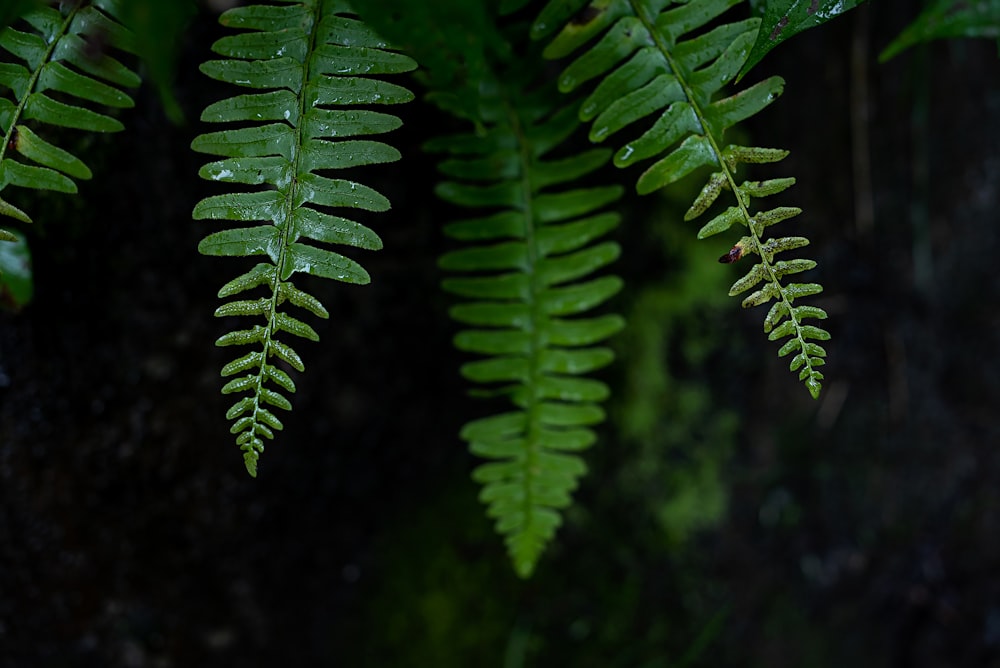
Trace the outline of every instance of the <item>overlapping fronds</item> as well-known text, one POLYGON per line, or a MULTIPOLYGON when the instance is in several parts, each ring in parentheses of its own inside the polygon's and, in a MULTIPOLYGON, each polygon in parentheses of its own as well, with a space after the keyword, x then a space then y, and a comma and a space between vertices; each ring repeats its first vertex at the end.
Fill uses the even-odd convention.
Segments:
POLYGON ((297 389, 286 369, 305 370, 301 357, 286 340, 289 335, 317 341, 315 329, 285 311, 286 302, 325 319, 329 314, 317 298, 299 289, 289 280, 296 272, 358 284, 369 283, 370 276, 356 261, 316 244, 337 244, 375 250, 382 242, 367 226, 328 212, 326 208, 386 211, 391 203, 377 191, 354 181, 326 176, 318 172, 396 161, 399 151, 381 142, 353 137, 386 133, 402 125, 396 116, 357 107, 408 102, 413 95, 403 87, 370 76, 405 72, 416 68, 413 60, 394 51, 354 15, 346 3, 335 0, 305 0, 272 5, 259 4, 230 9, 220 17, 221 24, 243 31, 220 38, 212 49, 224 59, 207 61, 201 68, 208 77, 252 90, 211 104, 201 115, 204 122, 230 124, 228 129, 199 135, 191 144, 194 150, 223 157, 202 167, 200 177, 213 181, 262 187, 207 197, 195 206, 193 218, 238 221, 252 224, 213 232, 198 244, 202 254, 222 256, 265 256, 269 259, 221 287, 219 297, 229 300, 216 311, 217 317, 248 316, 263 320, 251 328, 234 330, 217 339, 217 346, 250 345, 255 349, 224 366, 222 376, 231 378, 221 391, 243 395, 227 412, 250 475, 255 476, 264 441, 284 426, 273 409, 291 410, 287 395, 297 389))
POLYGON ((579 125, 575 107, 554 108, 550 89, 532 93, 512 80, 481 89, 483 133, 451 136, 432 142, 430 148, 451 153, 439 166, 448 179, 436 189, 440 197, 457 205, 481 210, 478 216, 446 225, 446 235, 467 245, 441 256, 440 267, 463 275, 444 279, 443 288, 467 300, 451 308, 451 317, 469 327, 455 336, 456 347, 483 357, 462 366, 463 377, 488 387, 483 394, 508 397, 515 408, 468 423, 461 432, 474 454, 492 461, 478 466, 472 476, 483 485, 481 496, 505 541, 517 574, 527 578, 561 522, 559 510, 567 507, 585 465, 578 453, 596 441, 592 427, 605 419, 599 403, 609 395, 605 383, 583 376, 612 362, 612 350, 596 345, 622 328, 624 322, 618 315, 582 315, 611 298, 623 285, 616 275, 592 276, 619 256, 619 246, 611 240, 598 241, 619 223, 618 214, 603 210, 623 194, 620 186, 572 187, 575 182, 607 163, 611 151, 600 149, 556 157, 550 155, 579 125))
POLYGON ((740 222, 747 233, 721 261, 732 262, 752 253, 760 259, 731 289, 732 296, 763 285, 742 301, 745 308, 775 301, 763 324, 772 341, 789 337, 779 351, 780 356, 792 354, 791 369, 797 371, 814 398, 820 393, 825 351, 818 342, 830 338, 826 330, 803 321, 827 317, 820 308, 793 304, 797 300, 822 291, 817 283, 781 283, 782 278, 816 266, 810 259, 776 260, 777 254, 808 244, 804 236, 764 238, 766 227, 801 213, 798 208, 784 207, 753 213, 751 199, 780 193, 795 182, 791 177, 752 182, 737 178, 737 164, 775 162, 788 155, 786 151, 725 144, 725 130, 761 111, 782 93, 784 82, 775 76, 723 98, 717 94, 737 76, 755 40, 759 19, 720 23, 716 19, 741 0, 696 0, 673 4, 668 0, 550 0, 532 27, 533 37, 542 38, 559 31, 545 49, 546 58, 562 58, 583 50, 561 74, 559 88, 569 92, 591 80, 599 79, 580 109, 580 119, 591 122, 590 140, 601 143, 626 128, 645 122, 637 136, 623 144, 614 157, 614 164, 624 168, 644 160, 657 159, 637 178, 638 193, 650 193, 704 168, 711 171, 706 184, 686 215, 688 221, 708 211, 724 188, 734 193, 735 203, 701 227, 699 238, 719 233, 740 222))
MULTIPOLYGON (((130 108, 134 101, 122 90, 140 85, 139 76, 104 51, 104 45, 135 54, 134 37, 120 22, 120 0, 94 0, 60 4, 59 8, 43 6, 26 13, 20 22, 0 32, 0 45, 14 60, 0 59, 0 87, 0 128, 4 132, 0 152, 0 192, 8 186, 77 193, 76 179, 90 179, 91 171, 79 158, 43 138, 45 125, 97 132, 115 132, 124 128, 120 121, 91 107, 130 108)), ((0 197, 0 214, 25 222, 31 222, 30 215, 0 197)))

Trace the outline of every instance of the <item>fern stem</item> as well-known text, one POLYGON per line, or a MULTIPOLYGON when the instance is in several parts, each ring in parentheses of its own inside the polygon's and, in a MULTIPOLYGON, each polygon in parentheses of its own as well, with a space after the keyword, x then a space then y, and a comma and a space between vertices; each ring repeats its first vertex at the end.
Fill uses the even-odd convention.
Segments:
POLYGON ((228 299, 246 291, 271 290, 260 298, 231 300, 215 310, 217 318, 234 315, 263 318, 264 323, 226 333, 215 342, 221 346, 259 345, 258 349, 229 362, 221 369, 224 377, 235 376, 222 387, 223 394, 247 393, 226 411, 249 474, 253 477, 265 440, 284 427, 270 407, 291 411, 292 405, 282 392, 295 393, 295 383, 281 365, 304 372, 301 356, 284 339, 285 335, 316 341, 320 338, 312 327, 280 309, 286 302, 324 319, 330 316, 318 299, 296 287, 290 279, 296 272, 356 284, 367 284, 371 277, 357 261, 323 246, 340 245, 377 250, 383 243, 368 227, 325 211, 338 208, 386 211, 390 202, 375 190, 355 182, 327 177, 317 172, 399 160, 400 152, 380 142, 347 138, 389 132, 402 124, 395 116, 356 107, 363 105, 400 104, 414 98, 405 88, 363 75, 404 73, 417 68, 413 59, 393 51, 340 0, 303 0, 286 7, 271 4, 235 6, 220 16, 221 24, 244 30, 218 39, 211 48, 224 59, 204 62, 200 70, 214 79, 252 90, 211 103, 203 112, 202 121, 216 123, 253 123, 196 136, 191 148, 223 158, 205 165, 198 173, 207 180, 266 187, 205 197, 194 207, 193 219, 250 222, 250 227, 232 227, 211 233, 198 244, 199 253, 233 258, 266 255, 269 259, 221 287, 218 297, 228 299))
MULTIPOLYGON (((671 48, 661 31, 656 28, 656 10, 641 0, 629 0, 630 6, 654 40, 660 52, 676 79, 700 126, 699 130, 708 141, 715 156, 716 163, 724 175, 729 188, 734 195, 744 226, 748 229, 752 247, 748 250, 759 255, 766 274, 765 281, 774 286, 777 297, 783 304, 794 326, 794 335, 804 352, 807 343, 801 319, 792 308, 792 300, 788 298, 786 291, 781 289, 780 279, 774 267, 773 258, 769 259, 764 250, 760 233, 747 206, 748 199, 741 196, 734 171, 722 156, 723 152, 719 137, 712 131, 704 109, 687 78, 687 73, 671 52, 671 48)), ((812 377, 815 371, 811 356, 806 355, 804 366, 812 377)), ((816 397, 818 392, 810 385, 810 391, 816 397)))
MULTIPOLYGON (((519 183, 522 194, 522 208, 524 215, 524 240, 526 248, 526 265, 524 272, 528 278, 528 304, 531 324, 539 322, 545 315, 539 307, 540 293, 545 286, 539 286, 537 266, 539 259, 536 240, 536 222, 532 205, 534 196, 530 176, 533 168, 529 141, 520 118, 507 93, 507 88, 502 88, 502 104, 512 133, 517 140, 520 178, 519 183)), ((540 446, 540 429, 541 423, 539 413, 541 403, 535 390, 540 384, 539 359, 543 347, 538 327, 531 327, 529 339, 528 370, 531 391, 527 393, 525 409, 527 418, 526 441, 526 455, 523 461, 523 475, 526 482, 533 477, 532 472, 537 469, 540 446)), ((526 483, 522 507, 525 519, 526 531, 530 532, 531 510, 535 503, 532 485, 526 483)))
POLYGON ((49 42, 44 52, 44 56, 40 61, 38 67, 33 69, 24 93, 12 112, 9 128, 4 128, 5 132, 4 140, 0 146, 0 163, 5 158, 12 142, 15 138, 14 133, 19 120, 43 70, 43 66, 50 61, 50 57, 57 46, 60 38, 64 36, 77 12, 82 8, 84 3, 75 3, 65 18, 56 37, 49 42))
MULTIPOLYGON (((301 124, 292 127, 293 140, 290 146, 291 180, 287 187, 287 194, 282 205, 284 222, 280 229, 280 249, 275 263, 276 270, 269 286, 271 291, 266 325, 262 343, 262 363, 258 370, 253 393, 253 422, 249 431, 255 435, 259 421, 260 404, 267 376, 266 369, 273 345, 272 339, 277 328, 276 318, 278 313, 280 285, 288 262, 288 247, 295 239, 291 239, 293 214, 296 207, 297 193, 300 185, 296 175, 300 173, 303 138, 301 124)), ((318 45, 316 38, 319 21, 314 21, 310 27, 308 37, 308 53, 314 53, 318 45)), ((310 62, 306 62, 302 70, 301 81, 296 84, 295 89, 304 90, 312 75, 310 62)), ((304 95, 297 96, 299 118, 305 118, 307 109, 306 99, 304 95)), ((254 440, 251 439, 241 447, 246 455, 255 454, 254 440)), ((246 461, 247 469, 251 476, 255 476, 256 462, 246 461)))

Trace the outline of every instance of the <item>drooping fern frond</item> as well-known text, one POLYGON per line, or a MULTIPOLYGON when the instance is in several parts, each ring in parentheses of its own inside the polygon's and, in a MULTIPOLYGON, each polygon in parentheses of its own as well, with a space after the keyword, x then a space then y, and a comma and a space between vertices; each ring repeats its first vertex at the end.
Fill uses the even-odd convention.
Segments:
MULTIPOLYGON (((139 86, 140 78, 119 61, 103 52, 103 44, 134 54, 135 47, 132 35, 120 22, 119 0, 94 0, 60 4, 60 8, 40 7, 22 16, 24 25, 9 26, 0 33, 0 46, 19 62, 0 62, 0 85, 9 95, 0 96, 0 127, 4 133, 0 151, 0 192, 9 185, 75 194, 78 188, 74 179, 91 179, 91 171, 80 159, 42 137, 45 125, 99 132, 115 132, 123 129, 122 122, 90 107, 94 104, 114 108, 130 108, 135 103, 122 89, 139 86)), ((0 214, 25 222, 31 222, 30 215, 0 197, 0 214)))
POLYGON ((596 345, 621 329, 624 320, 616 315, 583 316, 615 294, 623 284, 617 276, 592 276, 619 256, 619 246, 613 241, 597 242, 620 222, 618 214, 601 210, 622 196, 621 186, 573 187, 569 185, 607 163, 611 151, 599 149, 555 157, 551 155, 579 126, 575 106, 556 109, 549 88, 528 93, 524 81, 510 80, 480 89, 482 132, 445 137, 430 143, 428 148, 451 153, 439 166, 448 179, 438 186, 437 194, 448 202, 480 211, 478 216, 446 225, 446 235, 468 246, 443 254, 440 267, 463 275, 443 280, 443 289, 467 300, 451 308, 451 317, 469 327, 456 335, 455 346, 483 358, 465 364, 460 371, 469 381, 487 386, 482 394, 507 397, 515 408, 467 423, 460 433, 473 454, 491 461, 477 467, 472 476, 484 486, 480 495, 505 542, 516 573, 527 578, 561 522, 560 510, 571 504, 571 495, 586 467, 578 453, 596 440, 592 427, 605 419, 599 403, 609 395, 605 383, 583 376, 612 362, 612 350, 596 345))
POLYGON ((765 228, 802 212, 793 206, 753 212, 752 199, 780 193, 795 182, 791 177, 759 181, 741 180, 737 175, 738 164, 776 162, 787 156, 787 151, 725 144, 725 130, 761 111, 781 94, 785 82, 774 76, 723 98, 717 95, 739 72, 757 35, 758 18, 708 26, 740 0, 692 0, 681 4, 660 0, 550 0, 531 28, 536 39, 560 30, 545 49, 545 57, 559 59, 585 48, 564 70, 559 80, 560 90, 571 91, 591 80, 600 79, 581 107, 580 119, 591 122, 590 139, 598 143, 643 120, 647 125, 617 151, 613 161, 619 168, 657 158, 637 179, 638 193, 648 194, 705 167, 713 171, 685 217, 688 221, 706 212, 725 188, 735 194, 735 203, 704 225, 697 235, 702 238, 723 232, 738 222, 746 228, 746 234, 721 261, 732 262, 752 253, 761 259, 729 290, 732 296, 764 284, 743 300, 744 308, 774 301, 763 326, 772 341, 790 337, 779 350, 779 357, 795 353, 790 364, 815 399, 820 393, 825 350, 818 342, 829 339, 829 332, 804 320, 826 318, 826 313, 817 307, 794 304, 796 300, 821 292, 817 283, 782 283, 783 278, 815 267, 811 259, 777 260, 777 254, 807 245, 804 236, 765 238, 765 228))
POLYGON ((255 477, 264 442, 284 427, 273 409, 291 410, 287 395, 297 389, 286 369, 305 370, 300 355, 286 342, 288 334, 317 341, 315 329, 286 312, 286 302, 324 319, 329 315, 318 299, 296 287, 289 279, 298 272, 355 284, 370 283, 370 276, 356 261, 315 244, 338 244, 373 250, 381 248, 381 239, 365 225, 328 212, 326 208, 386 211, 391 205, 383 195, 359 183, 318 173, 398 160, 400 152, 384 143, 351 137, 386 133, 402 125, 397 117, 357 106, 405 103, 414 97, 404 87, 366 76, 407 72, 417 67, 413 60, 396 52, 354 16, 347 3, 335 0, 305 0, 277 5, 252 5, 231 9, 219 16, 221 24, 244 31, 220 38, 211 48, 224 59, 207 61, 201 69, 209 77, 252 90, 209 105, 201 115, 204 122, 230 124, 228 129, 199 135, 191 144, 194 150, 223 157, 202 167, 199 176, 212 181, 263 187, 207 197, 195 206, 193 218, 236 221, 252 224, 211 233, 198 244, 201 254, 221 256, 265 256, 269 259, 226 284, 219 292, 220 299, 237 298, 218 307, 215 316, 249 316, 263 320, 251 328, 234 330, 217 339, 217 346, 250 345, 255 349, 223 366, 222 375, 231 378, 221 392, 244 395, 226 412, 250 475, 255 477), (243 295, 256 289, 257 297, 243 295))

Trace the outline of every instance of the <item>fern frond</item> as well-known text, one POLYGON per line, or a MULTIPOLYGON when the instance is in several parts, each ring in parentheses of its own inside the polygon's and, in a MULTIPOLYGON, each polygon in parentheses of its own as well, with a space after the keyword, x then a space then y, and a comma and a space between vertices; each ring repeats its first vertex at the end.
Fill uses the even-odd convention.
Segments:
MULTIPOLYGON (((11 97, 0 96, 0 126, 4 133, 0 151, 0 192, 9 185, 68 193, 77 193, 75 180, 91 179, 91 171, 80 159, 42 137, 42 129, 47 125, 98 132, 115 132, 124 128, 120 121, 91 107, 95 105, 120 109, 133 107, 133 99, 122 90, 140 85, 140 77, 114 58, 95 50, 95 45, 106 44, 131 54, 135 53, 134 38, 121 23, 119 0, 94 0, 60 4, 60 8, 40 7, 22 16, 24 26, 5 28, 0 34, 0 47, 21 62, 0 62, 0 84, 11 97)), ((32 219, 23 210, 0 198, 0 214, 28 223, 32 219)))
POLYGON ((617 276, 592 276, 618 258, 620 248, 614 241, 597 241, 618 225, 619 215, 603 210, 623 194, 620 186, 572 188, 571 184, 607 163, 611 152, 600 148, 561 158, 549 156, 579 125, 575 106, 554 110, 549 89, 529 94, 516 81, 484 91, 481 99, 484 134, 455 135, 431 142, 428 148, 451 153, 439 168, 449 178, 437 187, 438 196, 454 204, 480 210, 482 215, 446 225, 444 233, 468 246, 442 255, 439 265, 462 276, 444 279, 442 288, 467 300, 451 308, 451 317, 469 327, 455 336, 457 348, 483 357, 464 365, 460 371, 469 381, 489 387, 488 394, 506 396, 515 409, 473 421, 460 431, 473 454, 492 461, 476 467, 472 477, 483 485, 480 497, 505 540, 515 571, 527 578, 561 522, 560 510, 571 504, 571 495, 586 467, 578 453, 597 439, 592 427, 605 419, 600 403, 609 395, 605 383, 584 376, 612 362, 612 350, 596 345, 621 329, 624 321, 617 315, 583 316, 616 294, 623 284, 617 276))
POLYGON ((244 395, 226 412, 250 475, 255 477, 264 442, 284 427, 273 409, 291 410, 286 394, 295 393, 295 384, 284 368, 304 371, 303 359, 287 341, 288 335, 318 341, 314 328, 284 311, 286 303, 324 319, 330 316, 317 298, 299 289, 289 279, 298 272, 355 284, 370 283, 369 274, 355 261, 317 244, 338 244, 373 250, 381 248, 381 240, 369 227, 331 213, 327 209, 387 210, 391 203, 374 189, 349 180, 321 175, 321 171, 396 161, 399 151, 381 142, 351 138, 388 132, 402 125, 397 117, 355 106, 404 103, 414 98, 406 88, 367 76, 408 72, 417 66, 412 59, 394 52, 339 0, 304 0, 280 5, 252 5, 230 9, 219 17, 223 25, 244 31, 220 38, 211 48, 224 59, 207 61, 200 69, 212 78, 254 90, 210 104, 203 112, 202 121, 237 126, 196 136, 191 148, 223 158, 202 166, 199 176, 212 181, 263 187, 207 197, 195 206, 193 218, 244 222, 252 225, 212 232, 198 244, 203 255, 246 257, 265 256, 269 259, 223 286, 218 297, 230 300, 216 310, 217 317, 244 316, 257 318, 263 323, 229 332, 215 342, 220 346, 252 346, 254 350, 228 363, 221 372, 228 380, 221 392, 244 395), (264 296, 247 297, 251 290, 264 296))
POLYGON ((800 212, 787 206, 754 214, 751 200, 781 192, 795 182, 791 178, 741 182, 736 173, 738 163, 776 162, 787 155, 786 151, 729 145, 723 140, 726 130, 761 111, 782 93, 784 81, 774 76, 734 94, 719 98, 717 93, 737 76, 755 40, 759 18, 708 26, 741 0, 695 0, 677 5, 668 0, 550 0, 532 27, 533 38, 543 37, 562 27, 543 52, 547 58, 562 58, 584 49, 561 74, 558 87, 567 93, 592 80, 599 80, 581 107, 580 119, 591 122, 590 139, 599 143, 642 121, 646 128, 616 151, 613 163, 624 168, 644 160, 657 159, 638 177, 637 192, 646 195, 707 167, 712 173, 685 217, 688 221, 708 211, 723 189, 734 193, 735 203, 700 228, 700 239, 726 230, 740 222, 748 233, 722 261, 733 262, 744 254, 755 254, 761 259, 729 292, 734 295, 764 284, 742 302, 745 307, 776 301, 764 324, 771 340, 791 337, 779 351, 780 357, 795 352, 791 365, 815 399, 820 393, 825 351, 818 342, 830 338, 824 329, 803 323, 806 318, 825 318, 821 309, 793 305, 794 301, 820 292, 818 283, 782 283, 781 277, 810 269, 816 264, 807 260, 776 261, 777 253, 804 245, 795 237, 764 238, 765 228, 800 212))

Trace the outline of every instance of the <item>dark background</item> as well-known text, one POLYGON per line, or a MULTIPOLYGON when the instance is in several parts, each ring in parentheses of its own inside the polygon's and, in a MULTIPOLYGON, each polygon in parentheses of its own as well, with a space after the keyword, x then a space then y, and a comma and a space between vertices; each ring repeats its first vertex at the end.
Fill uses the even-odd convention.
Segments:
POLYGON ((732 240, 694 241, 697 223, 681 223, 678 209, 698 185, 626 201, 618 266, 629 287, 613 306, 629 318, 629 329, 614 341, 620 360, 601 375, 616 389, 599 445, 587 453, 589 473, 533 580, 518 581, 481 507, 458 429, 484 409, 465 394, 434 257, 447 247, 439 228, 453 214, 430 195, 436 177, 419 144, 451 124, 421 101, 396 110, 406 125, 388 139, 405 157, 397 164, 373 167, 368 181, 391 199, 393 210, 367 220, 386 242, 383 252, 356 255, 374 278, 366 288, 302 279, 333 315, 315 325, 323 341, 298 344, 306 364, 284 431, 263 455, 258 479, 248 478, 229 430, 217 371, 232 353, 211 345, 228 324, 212 317, 218 288, 250 264, 199 256, 195 246, 213 225, 189 219, 194 203, 215 190, 195 176, 203 159, 188 150, 202 108, 222 93, 196 72, 218 30, 205 10, 186 33, 175 91, 188 122, 170 124, 153 90, 141 89, 122 135, 89 138, 85 155, 96 176, 75 199, 57 195, 32 200, 35 299, 22 313, 0 315, 0 667, 335 666, 919 667, 1000 666, 1000 497, 997 277, 1000 164, 1000 61, 990 40, 939 41, 879 65, 876 55, 917 13, 909 1, 874 2, 783 44, 755 69, 748 82, 776 73, 787 79, 784 97, 739 130, 751 144, 789 148, 789 159, 760 169, 760 177, 795 175, 799 185, 781 196, 806 212, 789 223, 809 235, 832 334, 824 395, 814 403, 761 332, 762 310, 744 311, 724 293, 739 269, 715 263, 732 240))

